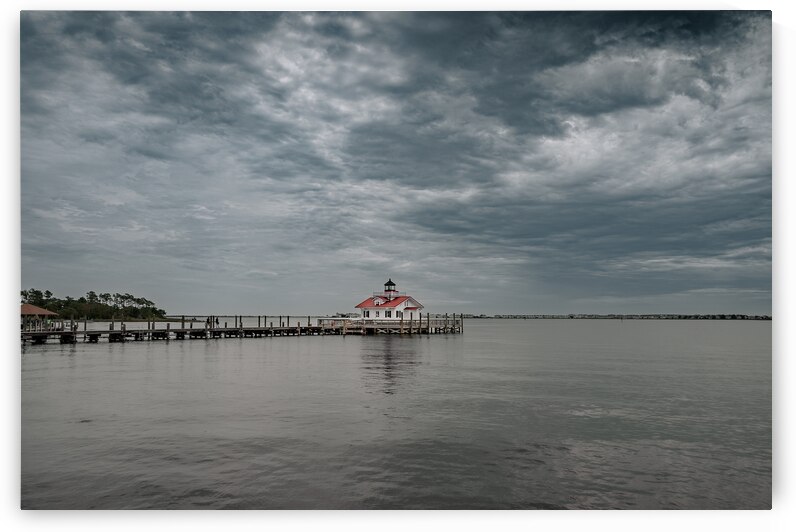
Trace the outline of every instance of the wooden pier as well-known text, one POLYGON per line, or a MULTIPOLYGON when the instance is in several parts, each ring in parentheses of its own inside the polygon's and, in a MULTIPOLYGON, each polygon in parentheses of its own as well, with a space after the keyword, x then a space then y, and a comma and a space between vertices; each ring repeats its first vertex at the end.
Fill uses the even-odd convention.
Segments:
POLYGON ((126 322, 111 322, 107 329, 88 329, 87 322, 66 321, 53 328, 30 327, 22 329, 21 336, 22 343, 43 344, 50 340, 65 344, 73 344, 79 341, 94 343, 104 340, 112 343, 134 341, 205 340, 231 338, 254 338, 292 336, 353 335, 380 335, 385 334, 404 335, 457 334, 464 332, 462 315, 420 315, 415 319, 385 320, 330 318, 317 318, 314 325, 309 315, 305 322, 297 321, 294 325, 290 325, 290 317, 279 316, 276 326, 264 316, 236 316, 232 327, 225 323, 218 327, 213 317, 200 321, 184 318, 180 321, 126 322), (257 318, 257 326, 244 326, 243 317, 253 322, 253 318, 257 318))

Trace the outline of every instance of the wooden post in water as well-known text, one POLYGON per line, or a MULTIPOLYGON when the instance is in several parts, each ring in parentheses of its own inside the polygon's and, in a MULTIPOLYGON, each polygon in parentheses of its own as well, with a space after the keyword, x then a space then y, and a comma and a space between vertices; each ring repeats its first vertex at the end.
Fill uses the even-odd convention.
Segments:
POLYGON ((427 330, 428 334, 431 334, 430 319, 430 313, 427 312, 427 330))
POLYGON ((403 335, 404 333, 403 316, 403 312, 401 313, 400 322, 400 334, 403 335))
POLYGON ((448 331, 448 313, 445 313, 444 320, 444 332, 447 333, 448 331))
POLYGON ((422 332, 422 312, 419 312, 418 329, 418 334, 421 334, 422 332))
POLYGON ((289 329, 290 326, 290 318, 289 314, 286 318, 286 325, 289 329))
POLYGON ((260 328, 261 321, 259 320, 261 320, 261 316, 258 315, 258 328, 260 328))
POLYGON ((184 324, 185 326, 185 317, 183 314, 181 324, 181 328, 183 329, 185 328, 184 324))
POLYGON ((412 328, 413 322, 413 314, 414 313, 410 312, 409 325, 409 334, 411 335, 413 332, 413 326, 412 328))

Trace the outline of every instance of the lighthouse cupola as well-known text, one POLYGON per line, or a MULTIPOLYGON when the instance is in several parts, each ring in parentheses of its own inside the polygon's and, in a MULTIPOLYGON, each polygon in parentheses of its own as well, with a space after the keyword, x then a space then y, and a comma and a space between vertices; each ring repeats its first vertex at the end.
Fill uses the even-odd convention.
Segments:
POLYGON ((390 278, 385 284, 384 287, 384 292, 386 296, 390 298, 395 296, 396 295, 395 282, 394 284, 390 278))

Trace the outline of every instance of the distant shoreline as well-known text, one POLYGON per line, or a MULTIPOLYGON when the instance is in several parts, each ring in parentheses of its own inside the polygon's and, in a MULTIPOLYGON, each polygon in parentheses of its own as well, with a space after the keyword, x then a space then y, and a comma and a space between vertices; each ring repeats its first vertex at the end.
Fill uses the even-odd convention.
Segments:
POLYGON ((496 315, 492 316, 482 315, 463 314, 462 318, 479 319, 607 319, 664 320, 729 320, 772 321, 771 316, 765 315, 723 314, 696 314, 692 315, 678 314, 583 314, 530 315, 496 315))

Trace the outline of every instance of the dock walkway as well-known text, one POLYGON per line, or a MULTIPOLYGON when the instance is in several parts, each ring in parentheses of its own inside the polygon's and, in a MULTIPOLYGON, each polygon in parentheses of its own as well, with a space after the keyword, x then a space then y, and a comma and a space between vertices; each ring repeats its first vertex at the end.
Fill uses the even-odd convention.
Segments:
MULTIPOLYGON (((285 323, 280 316, 276 326, 258 317, 258 326, 242 326, 243 320, 236 317, 235 326, 214 326, 214 321, 206 322, 190 321, 187 328, 184 319, 179 323, 154 321, 146 323, 146 328, 130 328, 122 321, 117 329, 113 323, 106 329, 88 329, 86 321, 81 323, 74 321, 63 322, 59 327, 48 329, 29 328, 21 331, 21 343, 43 344, 52 339, 64 345, 80 342, 97 343, 102 339, 112 343, 130 341, 155 341, 238 338, 256 338, 284 336, 365 335, 395 334, 402 335, 458 334, 463 332, 463 317, 455 314, 450 317, 446 314, 432 318, 429 314, 416 319, 396 320, 383 320, 328 318, 318 318, 314 325, 309 317, 303 324, 299 322, 291 326, 289 318, 285 323)), ((140 321, 135 325, 145 325, 140 321)))

